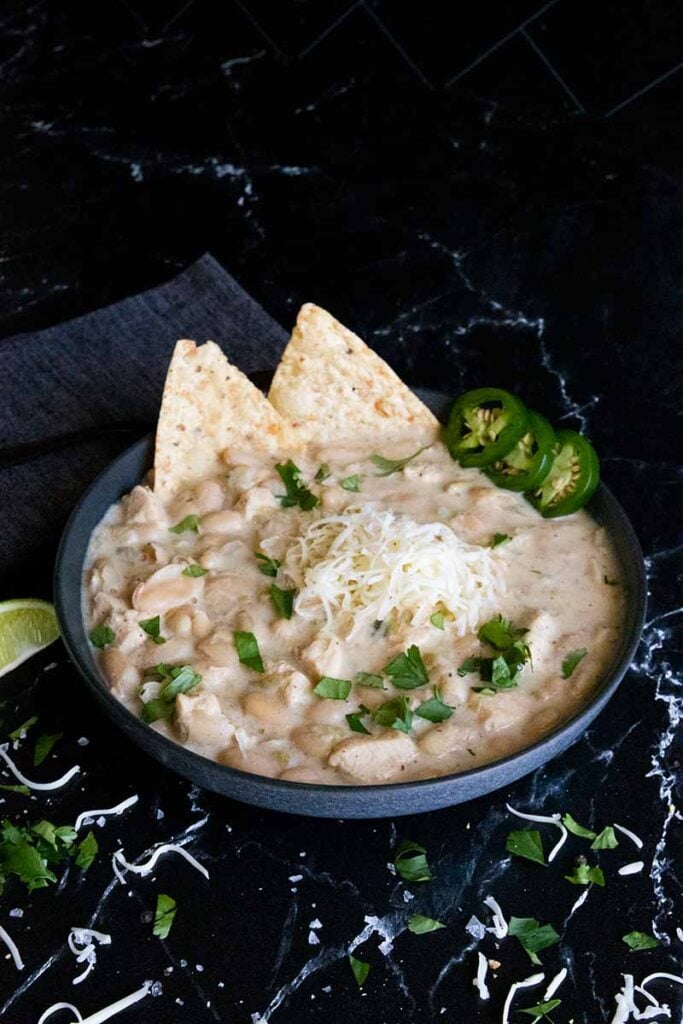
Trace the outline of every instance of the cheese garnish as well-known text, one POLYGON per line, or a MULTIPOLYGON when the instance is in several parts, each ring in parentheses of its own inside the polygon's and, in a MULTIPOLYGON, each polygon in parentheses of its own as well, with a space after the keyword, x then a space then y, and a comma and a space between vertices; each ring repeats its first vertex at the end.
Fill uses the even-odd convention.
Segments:
POLYGON ((485 956, 480 952, 478 952, 478 960, 477 973, 472 982, 474 986, 478 990, 480 999, 483 1001, 489 1000, 490 996, 489 990, 485 980, 488 969, 488 962, 485 956))
POLYGON ((633 832, 627 828, 615 823, 614 823, 613 827, 632 840, 638 849, 642 849, 644 844, 640 837, 633 832))
POLYGON ((73 829, 78 832, 83 825, 87 823, 91 823, 100 817, 113 816, 120 814, 138 801, 139 797, 135 794, 113 807, 106 809, 97 809, 85 811, 80 813, 77 818, 73 829))
POLYGON ((639 873, 644 869, 644 861, 636 861, 624 865, 618 869, 618 874, 622 876, 626 876, 639 873))
POLYGON ((509 1024, 509 1012, 516 993, 520 989, 528 987, 532 987, 541 983, 545 978, 545 973, 538 973, 531 976, 526 979, 512 984, 505 1001, 502 1018, 502 1024, 509 1024))
POLYGON ((459 636, 475 630, 484 612, 493 608, 505 585, 497 572, 498 556, 491 550, 466 543, 445 523, 419 523, 410 518, 367 505, 351 507, 343 513, 315 517, 303 534, 295 540, 286 553, 283 568, 298 591, 294 606, 296 613, 308 620, 325 619, 328 630, 348 619, 354 632, 393 615, 415 626, 425 625, 437 607, 443 609, 459 636))
POLYGON ((506 804, 508 811, 521 819, 539 823, 545 823, 553 825, 559 829, 561 833, 560 838, 548 855, 548 863, 552 862, 557 854, 564 844, 568 836, 567 830, 561 821, 561 814, 555 813, 549 816, 529 814, 517 811, 508 804, 506 804))
POLYGON ((0 938, 6 946, 12 958, 17 970, 22 970, 24 966, 18 947, 4 928, 0 925, 0 938))
POLYGON ((508 924, 499 903, 491 896, 487 896, 484 900, 484 904, 493 911, 492 918, 492 927, 487 927, 486 931, 494 934, 496 938, 500 939, 505 938, 508 934, 508 924))
POLYGON ((563 967, 554 977, 547 986, 543 996, 543 1001, 547 1001, 551 999, 554 994, 562 984, 566 978, 568 971, 566 967, 563 967))
POLYGON ((72 985, 80 984, 94 968, 97 960, 96 943, 107 945, 111 944, 111 936, 93 929, 78 927, 72 927, 67 940, 70 949, 76 958, 78 964, 86 962, 86 966, 82 973, 72 980, 72 985))
POLYGON ((20 771, 7 752, 7 744, 0 746, 0 756, 5 762, 12 773, 19 782, 30 789, 38 791, 47 791, 59 788, 67 783, 72 777, 80 772, 80 766, 76 765, 58 779, 49 783, 36 783, 26 778, 20 771))
POLYGON ((57 1002, 46 1009, 40 1017, 37 1024, 43 1024, 54 1014, 62 1010, 67 1010, 67 1009, 76 1015, 76 1020, 75 1024, 79 1024, 83 1021, 83 1017, 77 1007, 70 1003, 66 1002, 57 1002))
POLYGON ((172 843, 170 844, 163 844, 155 849, 148 861, 139 865, 128 862, 120 849, 115 851, 112 858, 112 866, 117 878, 125 885, 125 880, 120 869, 126 870, 142 876, 147 875, 152 871, 158 859, 165 853, 172 852, 179 854, 185 859, 208 880, 209 876, 209 871, 179 844, 172 843))

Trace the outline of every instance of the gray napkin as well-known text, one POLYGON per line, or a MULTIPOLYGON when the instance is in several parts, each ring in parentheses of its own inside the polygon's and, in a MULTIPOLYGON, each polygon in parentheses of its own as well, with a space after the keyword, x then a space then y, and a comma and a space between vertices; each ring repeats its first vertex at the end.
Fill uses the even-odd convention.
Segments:
POLYGON ((174 342, 181 337, 215 341, 248 374, 274 369, 288 336, 285 332, 208 253, 170 282, 97 311, 34 334, 21 334, 0 341, 0 587, 18 586, 22 575, 39 567, 47 577, 61 529, 80 494, 113 457, 145 432, 144 423, 152 430, 158 411, 164 377, 174 342), (81 430, 85 437, 65 448, 8 467, 2 460, 10 448, 81 430), (103 435, 99 428, 127 423, 131 430, 103 435))

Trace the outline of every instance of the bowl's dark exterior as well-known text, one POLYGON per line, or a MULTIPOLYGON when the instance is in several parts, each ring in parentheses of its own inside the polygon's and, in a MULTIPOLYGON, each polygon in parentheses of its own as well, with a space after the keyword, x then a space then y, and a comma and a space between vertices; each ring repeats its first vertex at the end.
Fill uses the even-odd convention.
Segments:
MULTIPOLYGON (((458 774, 418 781, 374 786, 329 786, 295 783, 259 776, 223 766, 190 751, 157 733, 133 714, 108 691, 94 658, 83 621, 81 597, 82 573, 90 535, 108 507, 141 480, 152 463, 153 437, 146 437, 124 452, 95 480, 74 511, 64 531, 56 562, 54 585, 56 607, 65 646, 99 705, 133 742, 170 769, 202 787, 253 805, 289 813, 332 818, 370 818, 414 814, 460 803, 503 787, 555 757, 576 741, 612 697, 629 666, 642 632, 646 607, 646 577, 641 549, 629 520, 609 490, 601 484, 590 504, 590 513, 605 527, 619 559, 627 599, 620 644, 615 649, 611 666, 588 704, 575 716, 530 747, 491 764, 458 774)), ((443 412, 445 400, 434 393, 420 393, 438 414, 443 412)))

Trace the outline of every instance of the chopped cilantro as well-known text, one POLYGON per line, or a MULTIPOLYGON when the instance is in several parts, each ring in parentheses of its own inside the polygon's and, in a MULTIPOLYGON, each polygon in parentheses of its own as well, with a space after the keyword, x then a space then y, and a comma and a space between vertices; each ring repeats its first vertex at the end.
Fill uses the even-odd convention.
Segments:
POLYGON ((310 511, 319 504, 319 498, 301 483, 300 476, 301 470, 290 459, 284 464, 276 464, 275 469, 286 487, 286 494, 277 497, 283 508, 297 506, 304 511, 310 511))
POLYGON ((536 919, 530 918, 519 918, 512 916, 508 928, 509 935, 517 938, 533 964, 538 965, 542 962, 536 954, 541 950, 557 943, 561 938, 552 925, 540 925, 536 919))
POLYGON ((92 831, 89 831, 83 840, 78 844, 75 859, 76 866, 87 872, 93 862, 98 852, 98 843, 92 831))
POLYGON ((463 678, 465 675, 480 671, 482 663, 482 659, 477 657, 472 657, 463 661, 458 669, 458 675, 463 678))
POLYGON ((632 952, 655 948, 660 945, 660 940, 646 933, 638 931, 633 931, 622 937, 622 941, 629 947, 632 952))
POLYGON ((322 677, 314 688, 313 692, 323 699, 347 700, 352 687, 352 681, 325 676, 322 677))
POLYGON ((198 564, 190 564, 182 571, 182 575, 186 577, 197 578, 201 577, 207 574, 209 571, 198 564))
POLYGON ((254 557, 263 564, 258 567, 260 572, 264 575, 274 578, 277 576, 277 572, 281 564, 281 562, 257 551, 254 557))
POLYGON ((363 672, 357 672, 354 678, 354 682, 358 684, 371 687, 377 689, 385 690, 384 681, 382 675, 363 672))
POLYGON ((551 1024, 553 1023, 549 1015, 549 1012, 561 1005, 561 999, 552 999, 538 1004, 532 1007, 518 1010, 517 1012, 528 1015, 537 1019, 543 1017, 551 1024))
POLYGON ((326 463, 322 463, 319 467, 315 475, 314 480, 315 482, 320 483, 322 482, 330 476, 330 466, 326 463))
POLYGON ((179 522, 172 527, 169 528, 169 532, 177 534, 190 531, 197 533, 199 532, 199 516, 192 514, 185 517, 179 522))
POLYGON ((408 919, 408 929, 415 934, 422 934, 431 932, 442 929, 446 927, 442 922, 420 914, 415 914, 408 919))
POLYGON ((366 981, 370 971, 370 963, 362 961, 349 954, 349 963, 358 987, 362 987, 365 982, 366 981))
POLYGON ((166 643, 166 639, 160 635, 160 616, 158 615, 154 617, 146 620, 141 620, 139 624, 143 630, 153 641, 157 645, 166 643))
POLYGON ((358 711, 346 715, 345 717, 350 729, 355 732, 363 734, 370 735, 370 731, 364 726, 362 719, 369 713, 369 709, 364 705, 360 704, 358 711))
POLYGON ((89 635, 90 640, 94 647, 101 649, 107 646, 113 642, 115 638, 115 633, 110 627, 104 624, 100 624, 93 629, 89 635))
POLYGON ((171 717, 175 709, 175 700, 179 693, 186 693, 195 688, 202 681, 202 676, 194 671, 190 666, 172 666, 164 663, 160 663, 147 671, 150 675, 159 677, 165 684, 159 693, 159 697, 144 702, 141 717, 145 723, 150 724, 160 719, 171 717))
POLYGON ((564 876, 566 880, 573 884, 580 885, 586 885, 593 883, 601 887, 605 887, 605 881, 602 869, 598 866, 589 866, 584 858, 579 858, 573 869, 572 875, 564 876))
POLYGON ((500 546, 510 541, 511 537, 504 533, 495 533, 489 547, 494 548, 500 546))
POLYGON ((344 490, 355 493, 360 491, 360 476, 356 474, 347 477, 342 480, 340 485, 344 490))
POLYGON ((0 786, 0 791, 10 792, 26 796, 30 796, 31 792, 28 786, 21 784, 4 784, 0 786))
POLYGON ((401 840, 397 845, 394 855, 394 864, 397 872, 406 882, 422 882, 431 880, 433 876, 427 861, 425 848, 410 840, 401 840))
POLYGON ((392 460, 376 454, 371 457, 370 461, 382 471, 376 475, 381 477, 392 474, 401 470, 410 462, 431 446, 426 444, 410 455, 400 459, 392 460))
POLYGON ((379 725, 395 729, 408 734, 412 726, 413 715, 408 700, 405 696, 399 696, 379 706, 373 713, 373 720, 379 725))
POLYGON ((240 631, 233 631, 233 637, 238 656, 240 662, 253 670, 261 673, 265 671, 257 640, 254 634, 250 632, 240 631))
POLYGON ((439 688, 434 686, 432 697, 418 706, 414 712, 417 716, 433 723, 439 723, 445 721, 451 717, 455 709, 443 702, 439 688))
POLYGON ((539 830, 529 829, 510 831, 506 841, 506 850, 512 854, 545 865, 546 863, 541 836, 539 830))
POLYGON ((572 675, 577 666, 587 654, 587 650, 584 648, 579 648, 569 653, 562 661, 562 678, 567 679, 572 675))
POLYGON ((176 901, 167 895, 160 893, 157 897, 153 929, 153 934, 161 939, 167 938, 173 924, 176 913, 176 901))
POLYGON ((599 850, 602 849, 612 849, 617 847, 619 843, 614 830, 612 826, 607 826, 596 836, 591 844, 591 849, 599 850))
POLYGON ((40 765, 48 756, 57 742, 63 737, 61 732, 56 734, 44 734, 37 739, 34 752, 33 762, 34 766, 40 765))
POLYGON ((272 583, 270 589, 270 596, 273 604, 280 617, 287 619, 291 619, 293 608, 293 601, 297 591, 293 589, 283 589, 272 583))
POLYGON ((562 822, 569 832, 577 836, 588 839, 595 839, 596 835, 595 832, 580 825, 569 813, 565 813, 562 818, 562 822))
POLYGON ((79 846, 74 846, 76 834, 72 826, 59 826, 43 819, 33 824, 15 825, 5 819, 0 826, 0 891, 8 877, 14 875, 25 884, 30 891, 45 887, 58 880, 51 867, 62 863, 75 855, 78 863, 79 846))
POLYGON ((519 673, 524 665, 532 660, 529 645, 522 639, 528 630, 516 628, 499 614, 480 628, 478 635, 480 640, 492 647, 497 652, 495 656, 486 658, 468 658, 458 668, 458 675, 463 676, 476 671, 486 685, 482 687, 473 687, 474 692, 489 696, 501 691, 516 688, 519 673))
POLYGON ((406 652, 397 656, 384 667, 384 672, 391 677, 393 684, 398 688, 408 690, 422 686, 429 682, 427 672, 419 648, 415 645, 411 645, 406 652))
POLYGON ((432 625, 436 628, 440 630, 444 630, 445 626, 445 615, 441 612, 436 612, 430 616, 430 621, 432 625))
POLYGON ((527 630, 513 627, 510 621, 499 615, 485 624, 479 629, 478 636, 481 641, 500 651, 505 651, 526 634, 527 630))
POLYGON ((12 741, 18 741, 24 738, 30 729, 38 722, 38 716, 32 716, 9 734, 9 739, 12 741))

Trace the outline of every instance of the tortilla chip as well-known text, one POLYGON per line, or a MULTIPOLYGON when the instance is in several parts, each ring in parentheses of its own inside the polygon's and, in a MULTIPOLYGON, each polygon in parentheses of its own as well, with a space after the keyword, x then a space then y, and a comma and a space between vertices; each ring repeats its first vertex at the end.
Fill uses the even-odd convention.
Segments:
POLYGON ((222 453, 250 451, 275 453, 293 445, 293 438, 286 423, 263 395, 242 372, 230 364, 219 347, 210 341, 199 347, 191 340, 180 340, 176 344, 165 382, 156 435, 154 489, 161 497, 168 497, 179 488, 226 471, 222 453))
POLYGON ((410 390, 384 361, 359 338, 324 310, 312 304, 305 304, 300 310, 294 332, 275 373, 268 397, 274 406, 290 423, 302 441, 325 444, 349 440, 363 442, 408 437, 429 440, 437 434, 440 425, 432 413, 410 390))

